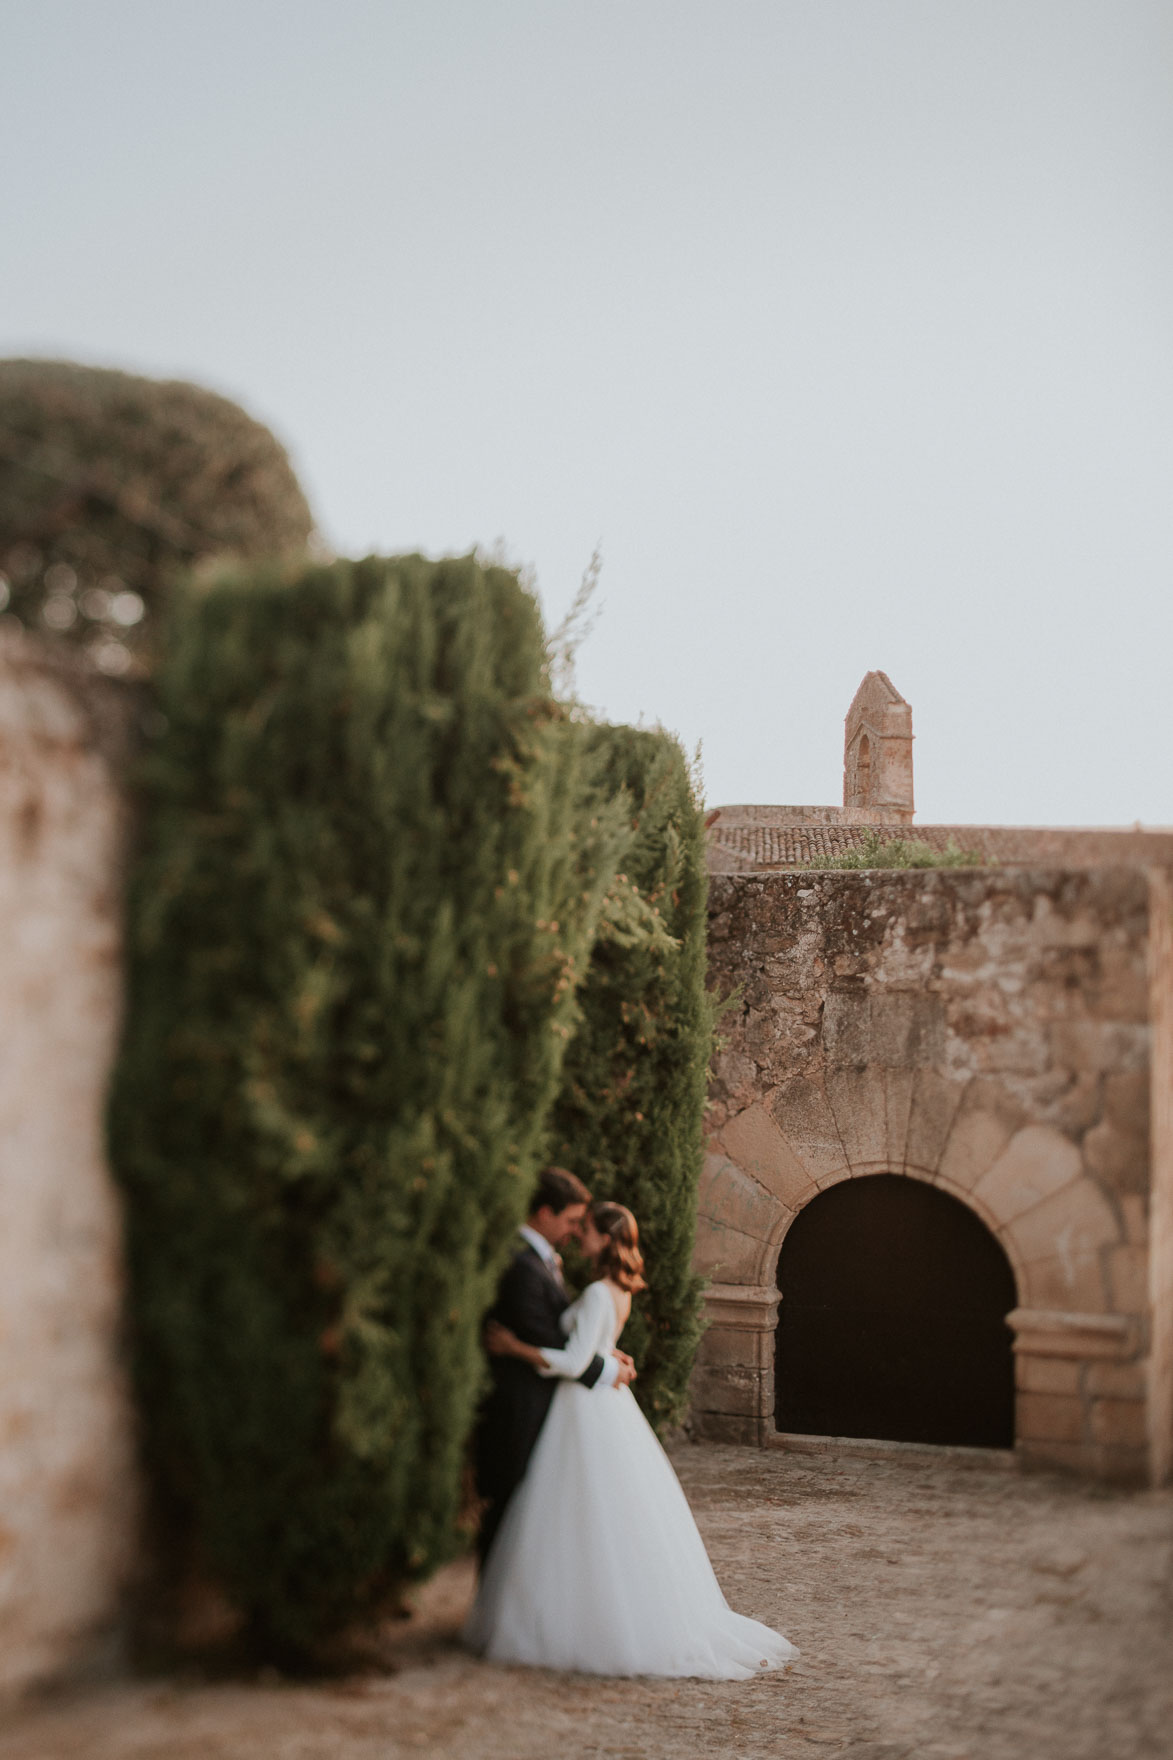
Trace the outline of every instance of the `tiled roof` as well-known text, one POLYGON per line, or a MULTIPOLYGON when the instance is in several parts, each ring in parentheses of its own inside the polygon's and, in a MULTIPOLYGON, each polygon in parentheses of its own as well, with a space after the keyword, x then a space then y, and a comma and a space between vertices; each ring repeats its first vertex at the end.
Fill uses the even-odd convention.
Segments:
POLYGON ((772 871, 806 867, 820 857, 838 855, 859 848, 872 832, 886 841, 898 837, 943 850, 951 843, 963 850, 975 850, 990 864, 1082 867, 1119 864, 1173 866, 1173 831, 1114 830, 953 825, 877 825, 797 823, 792 825, 741 823, 723 826, 718 819, 709 830, 709 868, 714 873, 772 871))

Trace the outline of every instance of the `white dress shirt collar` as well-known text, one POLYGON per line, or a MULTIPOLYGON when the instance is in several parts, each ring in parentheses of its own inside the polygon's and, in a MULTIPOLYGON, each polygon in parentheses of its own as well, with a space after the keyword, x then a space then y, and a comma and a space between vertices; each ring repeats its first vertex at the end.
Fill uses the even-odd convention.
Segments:
POLYGON ((519 1227, 519 1234, 539 1255, 550 1269, 557 1269, 557 1257, 554 1247, 541 1234, 524 1224, 519 1227))

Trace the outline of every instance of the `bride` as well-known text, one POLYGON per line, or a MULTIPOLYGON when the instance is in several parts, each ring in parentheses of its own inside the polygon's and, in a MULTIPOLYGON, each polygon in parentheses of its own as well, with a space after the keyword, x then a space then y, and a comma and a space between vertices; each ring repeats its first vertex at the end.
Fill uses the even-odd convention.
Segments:
POLYGON ((596 1278, 561 1317, 568 1343, 561 1351, 527 1345, 502 1326, 492 1325, 485 1336, 490 1351, 523 1359, 542 1375, 562 1378, 525 1473, 492 1544, 463 1636, 488 1659, 619 1676, 646 1675, 736 1679, 788 1664, 799 1652, 779 1633, 728 1608, 672 1466, 628 1387, 586 1388, 575 1379, 597 1353, 609 1353, 628 1319, 633 1292, 645 1287, 636 1220, 621 1204, 594 1203, 581 1225, 581 1247, 595 1265, 596 1278))

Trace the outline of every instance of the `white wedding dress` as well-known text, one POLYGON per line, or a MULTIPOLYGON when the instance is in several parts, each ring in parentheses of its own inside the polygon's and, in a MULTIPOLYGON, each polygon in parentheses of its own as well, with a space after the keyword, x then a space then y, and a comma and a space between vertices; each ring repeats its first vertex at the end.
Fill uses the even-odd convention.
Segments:
POLYGON ((617 1310, 607 1282, 593 1282, 561 1318, 570 1335, 566 1350, 542 1352, 559 1383, 523 1480, 509 1504, 490 1551, 464 1634, 466 1643, 492 1660, 618 1676, 641 1675, 738 1679, 783 1666, 799 1653, 781 1634, 728 1608, 683 1492, 665 1453, 628 1388, 585 1388, 575 1380, 596 1353, 609 1353, 619 1330, 617 1310))

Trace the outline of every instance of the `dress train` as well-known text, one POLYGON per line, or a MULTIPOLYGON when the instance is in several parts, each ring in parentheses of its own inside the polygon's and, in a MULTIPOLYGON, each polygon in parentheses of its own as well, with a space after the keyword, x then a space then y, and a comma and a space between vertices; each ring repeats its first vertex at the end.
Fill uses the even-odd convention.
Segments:
MULTIPOLYGON (((781 1634, 728 1608, 674 1469, 628 1388, 584 1388, 574 1380, 561 1380, 524 1477, 511 1500, 491 1549, 465 1632, 466 1642, 490 1659, 617 1676, 642 1675, 736 1679, 787 1665, 799 1653, 781 1634)), ((569 1375, 582 1352, 611 1349, 617 1317, 608 1287, 595 1282, 564 1316, 573 1331, 566 1352, 544 1353, 555 1369, 569 1375)))

